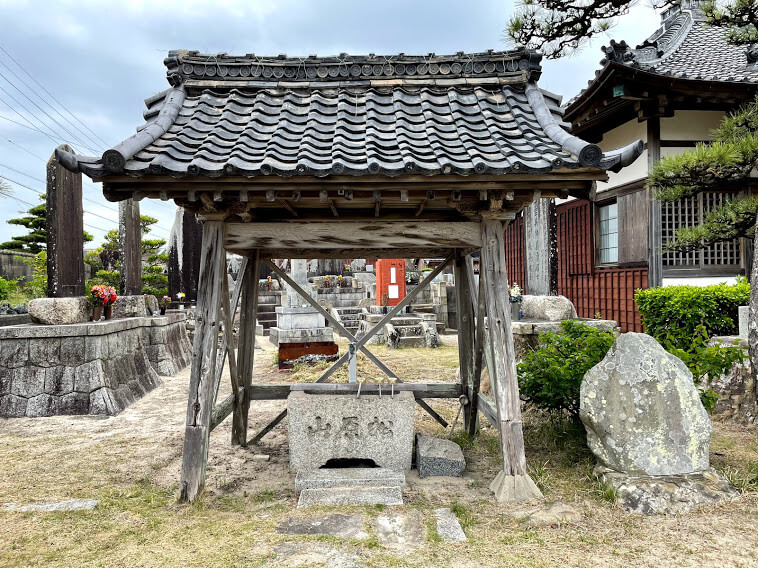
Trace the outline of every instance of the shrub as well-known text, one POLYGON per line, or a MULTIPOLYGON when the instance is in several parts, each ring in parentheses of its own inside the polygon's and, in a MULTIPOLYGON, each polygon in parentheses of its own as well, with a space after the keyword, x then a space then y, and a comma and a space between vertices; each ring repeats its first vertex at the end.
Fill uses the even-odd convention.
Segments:
POLYGON ((699 390, 701 401, 708 413, 712 412, 719 399, 719 395, 711 389, 704 388, 701 384, 705 379, 709 382, 730 371, 734 363, 744 361, 746 356, 742 348, 738 346, 710 345, 707 331, 705 326, 701 325, 696 328, 694 337, 686 350, 676 347, 672 341, 666 341, 663 346, 671 353, 682 360, 692 373, 694 382, 699 390))
POLYGON ((708 336, 719 335, 734 335, 737 331, 737 307, 749 304, 750 286, 744 278, 740 278, 735 285, 722 284, 704 287, 688 286, 675 286, 638 290, 635 294, 635 301, 639 309, 646 332, 654 337, 662 344, 669 344, 687 351, 696 337, 699 326, 704 326, 708 336))
POLYGON ((11 294, 16 291, 18 282, 17 280, 7 280, 1 277, 0 278, 0 301, 6 301, 11 294))
POLYGON ((523 398, 541 409, 559 412, 566 411, 577 419, 579 414, 580 387, 582 379, 587 371, 602 360, 614 342, 613 332, 598 330, 587 325, 568 320, 560 323, 561 333, 546 333, 540 336, 537 348, 533 351, 526 353, 518 367, 519 390, 523 398))
POLYGON ((30 258, 25 257, 21 258, 23 262, 32 268, 33 274, 32 279, 25 284, 25 289, 30 299, 39 298, 43 298, 47 296, 47 255, 45 250, 30 258))

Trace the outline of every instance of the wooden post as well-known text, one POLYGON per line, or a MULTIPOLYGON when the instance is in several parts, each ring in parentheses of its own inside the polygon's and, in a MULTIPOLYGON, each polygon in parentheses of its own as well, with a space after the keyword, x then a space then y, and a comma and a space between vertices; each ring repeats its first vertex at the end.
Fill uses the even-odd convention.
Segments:
POLYGON ((259 250, 254 250, 252 259, 246 263, 244 273, 239 276, 242 280, 243 290, 238 343, 238 373, 240 387, 245 391, 237 397, 234 409, 232 437, 232 444, 247 446, 248 419, 250 402, 248 390, 252 383, 255 351, 255 331, 258 297, 258 285, 261 260, 259 250))
MULTIPOLYGON (((663 273, 662 254, 662 217, 661 202, 654 197, 654 188, 647 188, 649 204, 648 240, 649 245, 648 254, 648 287, 652 288, 662 286, 663 273)), ((648 172, 660 159, 660 117, 656 116, 648 119, 647 128, 648 172)))
POLYGON ((476 316, 473 372, 471 394, 469 398, 469 415, 467 420, 468 432, 471 436, 475 435, 478 429, 478 418, 479 396, 485 346, 485 317, 486 309, 485 302, 484 281, 480 274, 478 285, 478 291, 473 288, 474 277, 472 257, 466 256, 466 269, 471 287, 472 310, 475 303, 477 305, 476 316))
POLYGON ((557 295, 557 219, 554 199, 535 196, 535 200, 523 210, 524 225, 525 271, 525 280, 522 284, 530 295, 557 295))
POLYGON ((141 270, 141 230, 139 202, 128 199, 119 203, 119 251, 120 291, 122 295, 138 295, 142 293, 141 270))
MULTIPOLYGON (((465 257, 456 251, 455 264, 455 286, 458 315, 458 343, 460 378, 463 393, 468 395, 468 388, 472 383, 474 368, 475 328, 474 323, 473 304, 471 294, 471 288, 472 284, 469 280, 465 257)), ((469 422, 471 415, 470 402, 463 407, 464 427, 466 431, 470 431, 469 422)))
POLYGON ((519 502, 542 497, 541 492, 527 474, 520 408, 519 392, 516 371, 515 352, 511 328, 507 273, 505 266, 504 231, 500 220, 483 219, 482 224, 483 246, 480 273, 480 278, 484 278, 484 290, 492 363, 488 368, 497 408, 503 464, 503 470, 497 476, 490 486, 499 502, 519 502))
POLYGON ((223 239, 223 222, 215 219, 204 222, 195 332, 192 354, 192 358, 179 499, 183 501, 193 501, 204 487, 208 450, 211 414, 213 407, 215 369, 222 290, 222 278, 226 278, 223 239))
MULTIPOLYGON (((48 297, 71 297, 84 296, 83 231, 82 182, 81 173, 72 173, 59 164, 54 153, 47 164, 46 215, 47 231, 47 272, 48 276, 47 293, 48 297)), ((67 145, 62 145, 57 149, 69 152, 75 151, 67 145)))

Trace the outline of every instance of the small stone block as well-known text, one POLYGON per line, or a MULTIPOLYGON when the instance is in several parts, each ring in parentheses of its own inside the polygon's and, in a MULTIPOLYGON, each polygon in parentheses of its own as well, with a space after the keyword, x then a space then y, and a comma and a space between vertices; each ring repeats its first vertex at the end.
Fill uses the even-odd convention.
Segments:
POLYGON ((2 508, 7 511, 29 512, 34 511, 50 512, 59 511, 92 510, 98 505, 99 501, 90 499, 73 499, 61 502, 41 503, 26 505, 18 505, 14 503, 5 503, 2 508))
POLYGON ((269 461, 270 459, 270 455, 268 454, 256 454, 252 456, 252 459, 256 461, 269 461))
POLYGON ((281 534, 328 535, 343 538, 363 540, 369 537, 368 533, 363 529, 364 519, 362 515, 330 514, 326 515, 306 518, 297 518, 285 520, 278 525, 276 531, 281 534))
POLYGON ((357 486, 355 487, 339 487, 306 489, 301 492, 298 503, 298 507, 314 505, 374 505, 378 504, 387 505, 403 505, 402 492, 400 486, 357 486))
POLYGON ((467 537, 461 527, 456 515, 449 508, 437 508, 435 513, 437 524, 437 531, 439 535, 444 541, 451 542, 462 542, 467 541, 467 537))
POLYGON ((405 475, 402 471, 397 471, 385 468, 327 468, 323 469, 298 471, 295 482, 295 488, 299 491, 316 488, 324 488, 349 485, 353 486, 378 485, 391 485, 406 486, 405 475))
POLYGON ((453 476, 460 477, 465 468, 466 464, 461 448, 454 442, 421 434, 416 436, 416 460, 418 472, 420 478, 431 476, 453 476))

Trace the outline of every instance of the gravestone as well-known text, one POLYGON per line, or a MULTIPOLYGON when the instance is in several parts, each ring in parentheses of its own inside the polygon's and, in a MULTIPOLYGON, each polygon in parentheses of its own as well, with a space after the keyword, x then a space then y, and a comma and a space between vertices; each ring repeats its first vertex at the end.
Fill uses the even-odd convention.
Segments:
MULTIPOLYGON (((47 227, 47 272, 48 276, 47 295, 52 298, 84 296, 83 231, 82 182, 81 173, 72 173, 59 164, 54 154, 47 163, 46 221, 47 227)), ((61 145, 58 150, 73 152, 72 148, 67 145, 61 145)))
POLYGON ((533 203, 524 209, 525 231, 525 287, 530 294, 541 296, 557 295, 557 220, 554 199, 542 199, 536 194, 533 203))
MULTIPOLYGON (((332 328, 327 327, 324 316, 311 306, 291 286, 287 285, 287 304, 275 308, 277 321, 277 326, 270 328, 270 341, 279 347, 278 364, 280 369, 292 368, 296 362, 314 363, 321 361, 335 361, 338 357, 338 347, 334 341, 332 328)), ((307 277, 307 261, 303 259, 291 259, 291 279, 312 297, 315 295, 307 277)))
MULTIPOLYGON (((185 301, 189 302, 197 300, 197 289, 199 276, 202 235, 202 223, 197 220, 195 214, 179 208, 176 213, 175 219, 170 234, 168 246, 168 289, 170 297, 175 298, 177 293, 182 292, 186 294, 185 301)), ((261 279, 268 275, 261 272, 261 279)), ((266 266, 262 265, 262 269, 266 266)))
POLYGON ((140 208, 138 202, 132 199, 119 202, 119 257, 120 289, 121 295, 139 295, 142 291, 142 283, 141 279, 142 269, 140 208))

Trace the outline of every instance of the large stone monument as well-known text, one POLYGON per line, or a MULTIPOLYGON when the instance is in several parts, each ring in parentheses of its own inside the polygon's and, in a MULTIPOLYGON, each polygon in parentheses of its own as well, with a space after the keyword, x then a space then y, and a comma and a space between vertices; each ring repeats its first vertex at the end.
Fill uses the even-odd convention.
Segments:
POLYGON ((598 477, 613 487, 621 504, 629 511, 647 513, 666 513, 683 512, 701 505, 718 502, 736 496, 736 491, 709 466, 709 448, 711 433, 711 422, 702 404, 690 371, 681 360, 664 350, 652 336, 638 333, 626 333, 619 337, 601 362, 587 372, 582 382, 580 396, 580 417, 586 428, 589 447, 601 462, 595 472, 598 477))
MULTIPOLYGON (((332 328, 326 327, 325 318, 316 309, 311 306, 291 287, 287 286, 287 297, 285 305, 276 308, 277 326, 270 329, 270 341, 279 347, 278 363, 280 369, 292 368, 296 362, 335 361, 338 357, 338 347, 334 341, 332 328)), ((307 279, 307 261, 303 259, 292 259, 290 264, 292 280, 313 297, 313 291, 307 279)))

